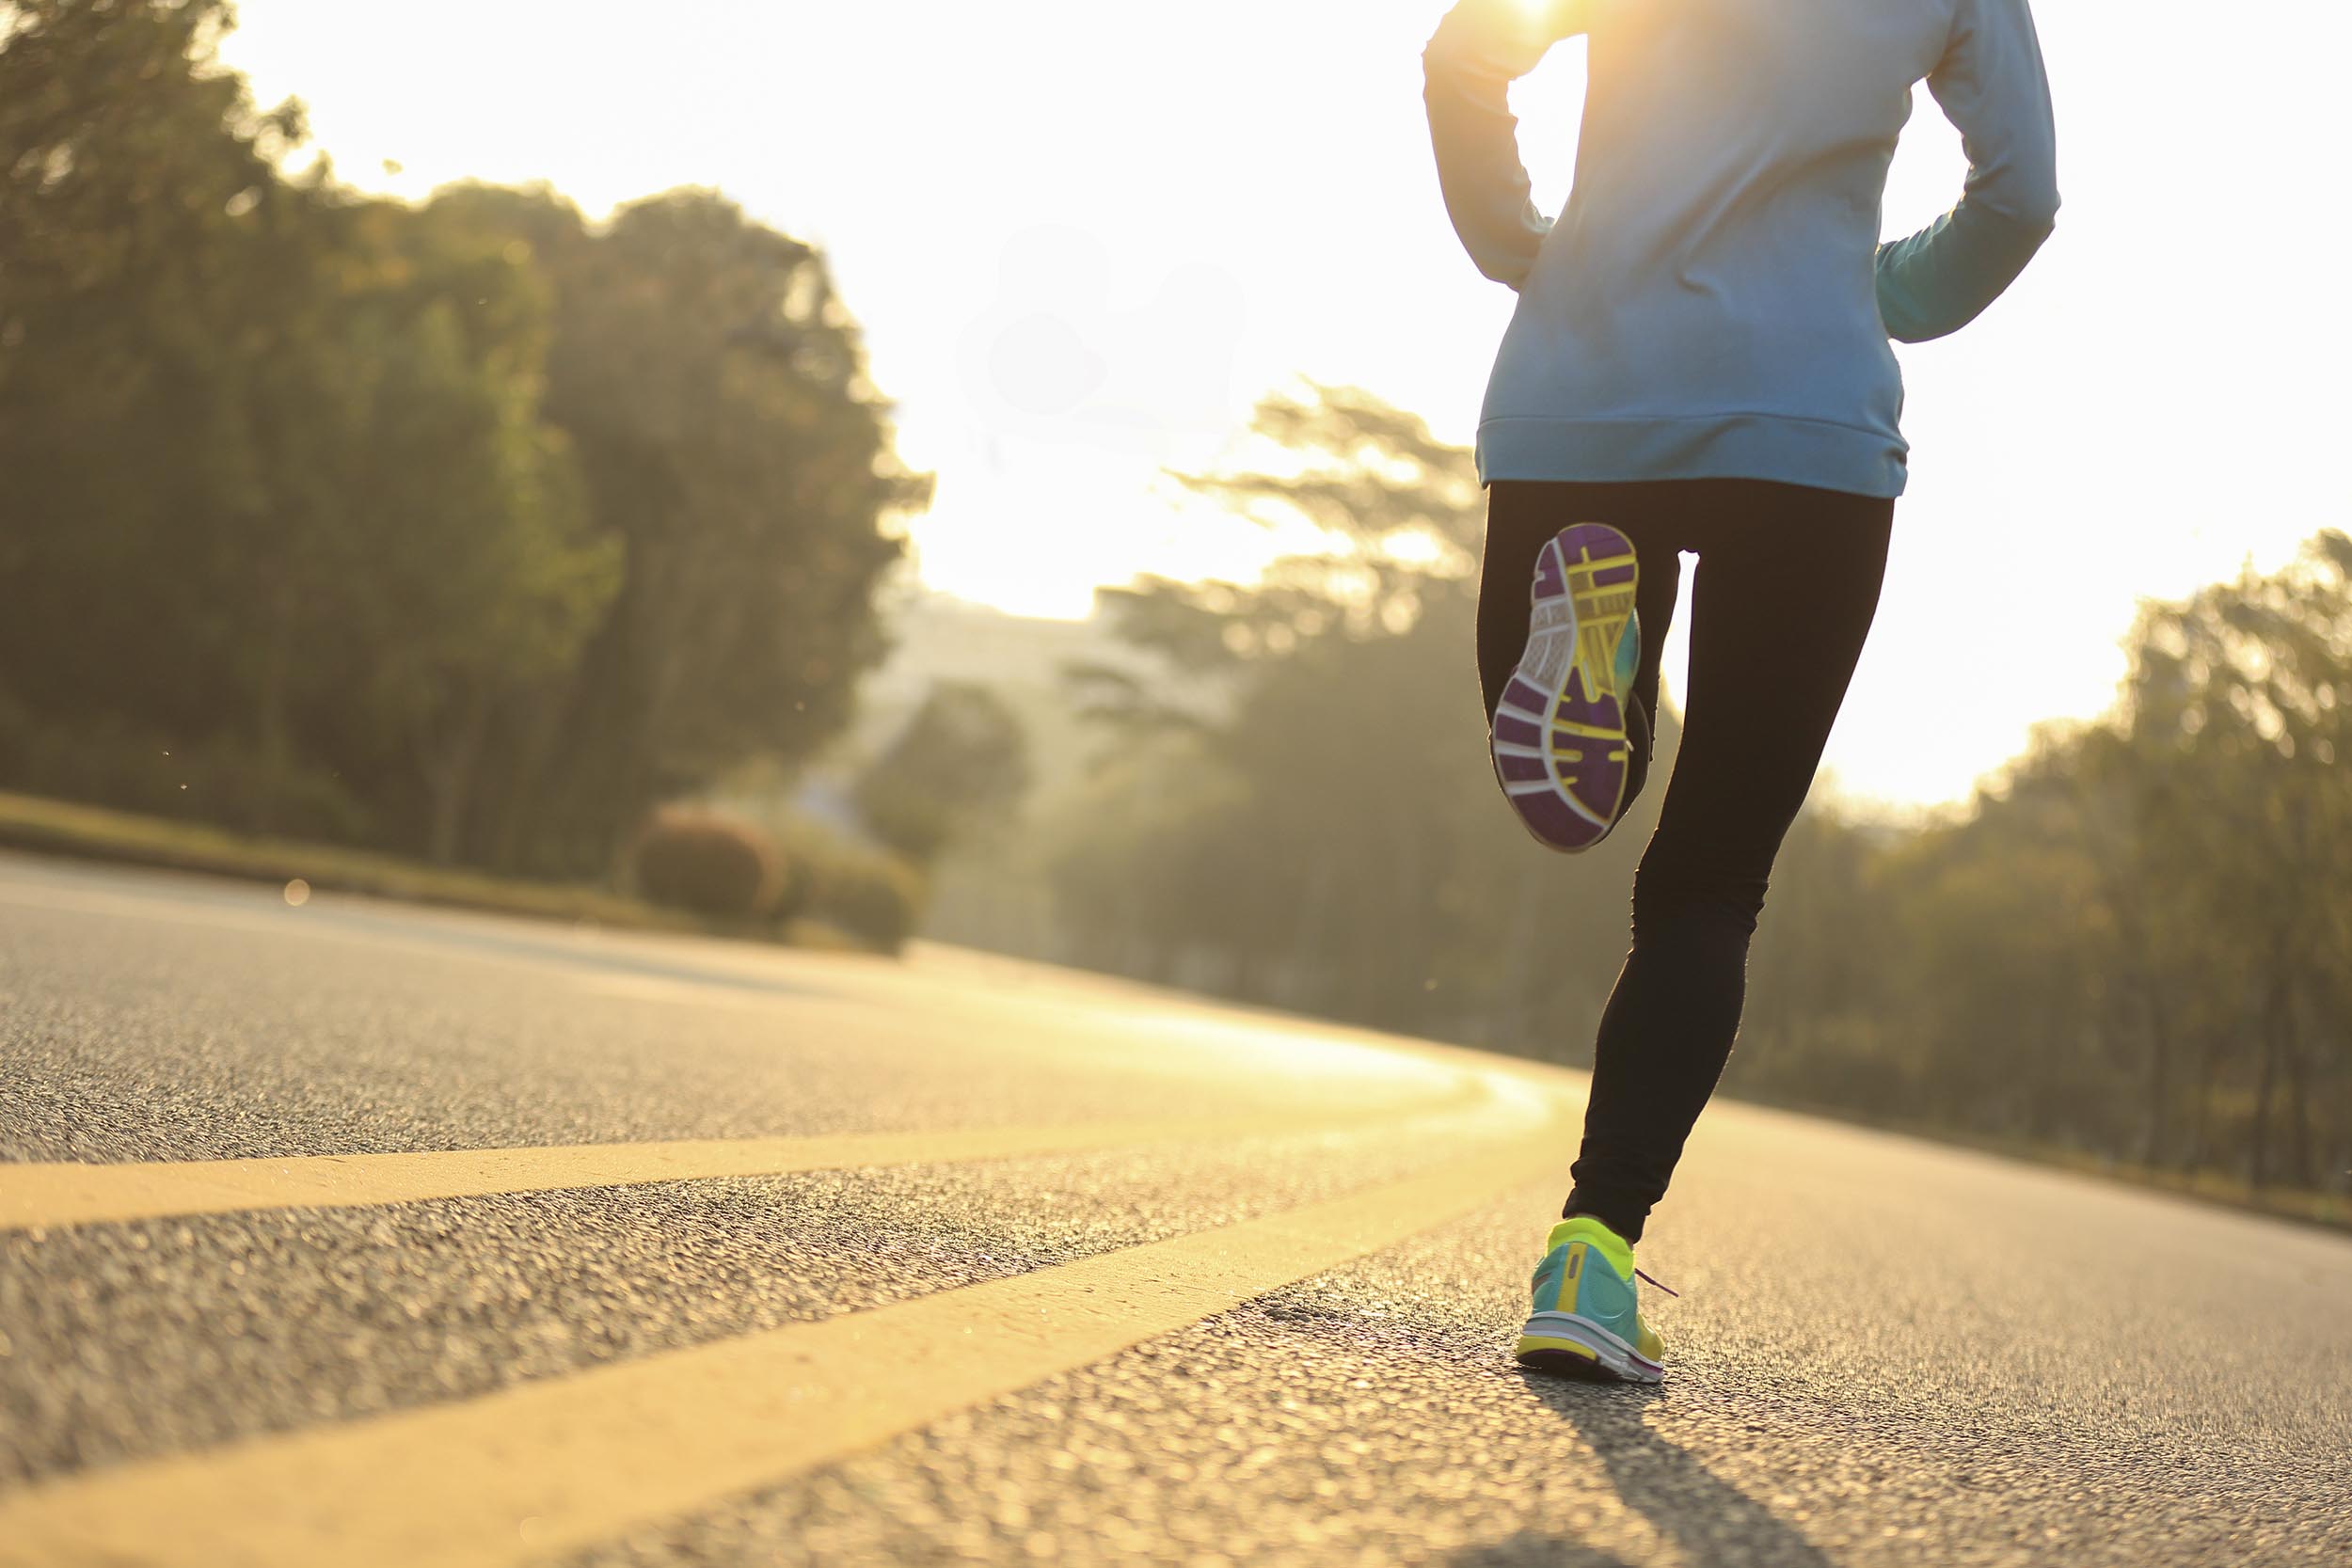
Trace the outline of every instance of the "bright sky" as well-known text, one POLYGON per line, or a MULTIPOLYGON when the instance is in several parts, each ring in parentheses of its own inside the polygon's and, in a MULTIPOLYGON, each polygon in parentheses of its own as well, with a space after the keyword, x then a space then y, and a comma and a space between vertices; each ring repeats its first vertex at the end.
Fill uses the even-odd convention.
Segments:
MULTIPOLYGON (((1202 511, 1158 473, 1248 460, 1239 435, 1254 400, 1301 375, 1370 388, 1467 447, 1513 293, 1474 272, 1444 215, 1423 113, 1420 53, 1446 0, 1206 0, 1144 8, 1092 0, 682 1, 416 0, 390 9, 297 0, 244 0, 226 55, 265 103, 298 94, 344 180, 416 197, 451 179, 550 180, 596 217, 619 201, 685 183, 718 185, 759 219, 819 245, 865 333, 873 380, 896 403, 901 455, 938 476, 933 510, 914 528, 922 577, 935 587, 1031 614, 1083 615, 1093 586, 1137 573, 1243 576, 1284 541, 1202 511)), ((1912 467, 1880 618, 1826 760, 1841 791, 1891 803, 1950 800, 2020 748, 2037 717, 2096 712, 2111 700, 2135 601, 2282 561, 2319 526, 2352 528, 2352 486, 2335 463, 2352 421, 2352 293, 2337 284, 2330 243, 2347 135, 2339 71, 2352 46, 2352 8, 2306 1, 2227 8, 2156 0, 2128 8, 2044 0, 2036 12, 2057 105, 2062 208, 2055 236, 2012 291, 1956 338, 1901 347, 1912 467)), ((1565 41, 1513 90, 1523 157, 1548 214, 1566 199, 1582 86, 1582 43, 1565 41)), ((1963 172, 1957 138, 1921 90, 1886 197, 1887 232, 1909 232, 1950 205, 1963 172)), ((1679 627, 1667 648, 1669 687, 1680 672, 1679 627)))

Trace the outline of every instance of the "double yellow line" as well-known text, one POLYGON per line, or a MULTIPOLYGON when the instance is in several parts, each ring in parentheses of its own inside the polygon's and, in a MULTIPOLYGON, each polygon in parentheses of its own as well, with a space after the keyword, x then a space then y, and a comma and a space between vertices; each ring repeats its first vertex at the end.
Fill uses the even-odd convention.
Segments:
MULTIPOLYGON (((1210 1141, 1332 1131, 1397 1118, 1400 1107, 1388 1106, 1308 1118, 1294 1115, 758 1139, 691 1141, 119 1164, 44 1163, 0 1164, 0 1232, 105 1222, 295 1208, 359 1206, 727 1177, 770 1176, 820 1170, 977 1161, 1087 1151, 1165 1141, 1210 1141)), ((1412 1107, 1418 1115, 1469 1103, 1483 1092, 1471 1080, 1439 1100, 1412 1107)))
MULTIPOLYGON (((14 1568, 68 1564, 428 1568, 518 1564, 566 1553, 645 1523, 711 1506, 1204 1318, 1433 1227, 1561 1163, 1570 1105, 1526 1077, 1478 1073, 1451 1105, 1332 1118, 1317 1127, 1387 1119, 1400 1132, 1476 1151, 1458 1164, 1264 1217, 860 1312, 537 1381, 490 1395, 72 1476, 0 1498, 0 1563, 14 1568)), ((18 1167, 0 1181, 0 1213, 11 1227, 326 1202, 357 1203, 870 1164, 1003 1157, 1176 1136, 1271 1131, 1265 1117, 1235 1122, 421 1155, 138 1167, 18 1167)))

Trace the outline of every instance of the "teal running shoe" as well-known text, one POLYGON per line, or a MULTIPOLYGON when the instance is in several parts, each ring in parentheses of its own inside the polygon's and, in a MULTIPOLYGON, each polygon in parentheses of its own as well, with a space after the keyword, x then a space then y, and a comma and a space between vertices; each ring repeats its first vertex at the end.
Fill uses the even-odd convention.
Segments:
POLYGON ((1662 1341, 1638 1313, 1635 1278, 1659 1284, 1635 1267, 1631 1245, 1597 1218, 1582 1214, 1555 1224, 1549 1235, 1546 1254, 1534 1274, 1534 1310, 1518 1340, 1516 1357, 1524 1366, 1588 1378, 1654 1384, 1662 1380, 1662 1341))

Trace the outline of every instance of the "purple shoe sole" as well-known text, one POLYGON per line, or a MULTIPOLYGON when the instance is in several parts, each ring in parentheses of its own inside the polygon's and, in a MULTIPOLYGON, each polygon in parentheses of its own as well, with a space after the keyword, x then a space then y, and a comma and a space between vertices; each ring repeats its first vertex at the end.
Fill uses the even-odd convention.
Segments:
POLYGON ((1491 720, 1490 750, 1499 784, 1530 832, 1549 847, 1574 853, 1599 842, 1613 827, 1625 795, 1629 754, 1619 648, 1633 610, 1638 576, 1634 549, 1625 534, 1604 523, 1579 523, 1556 534, 1540 551, 1533 584, 1530 632, 1520 658, 1491 720))

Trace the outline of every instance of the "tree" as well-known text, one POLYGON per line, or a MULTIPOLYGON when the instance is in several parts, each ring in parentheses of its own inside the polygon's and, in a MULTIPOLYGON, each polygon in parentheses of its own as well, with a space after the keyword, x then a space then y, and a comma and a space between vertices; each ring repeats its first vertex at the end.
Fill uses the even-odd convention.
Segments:
MULTIPOLYGON (((2312 1103, 2322 1074, 2348 1083, 2343 969, 2352 926, 2344 887, 2352 871, 2352 804, 2337 763, 2348 738, 2343 707, 2352 689, 2352 539, 2325 530, 2284 570, 2265 578, 2249 568, 2179 603, 2146 606, 2136 640, 2128 712, 2133 747, 2165 784, 2161 820, 2167 898, 2192 917, 2209 998, 2233 1001, 2232 1043, 2252 1042, 2253 1080, 2245 1168, 2256 1187, 2276 1180, 2280 1162, 2279 1117, 2287 1117, 2284 1158, 2292 1180, 2307 1186, 2318 1177, 2312 1103)), ((2218 1031, 2209 1034, 2199 1110, 2201 1132, 2221 1046, 2218 1031)))
POLYGON ((452 855, 490 707, 570 659, 617 578, 614 549, 588 536, 580 487, 562 442, 537 417, 548 305, 520 261, 395 203, 358 199, 333 186, 323 165, 300 182, 282 178, 275 164, 302 135, 297 106, 260 117, 209 53, 230 14, 218 4, 51 2, 17 8, 0 56, 0 160, 13 176, 0 192, 0 455, 12 478, 11 547, 0 560, 0 592, 25 608, 0 634, 24 702, 63 729, 92 711, 144 726, 169 742, 234 748, 258 763, 246 784, 213 805, 249 827, 283 828, 289 795, 333 777, 384 842, 452 855))
POLYGON ((239 79, 207 69, 212 43, 230 23, 227 7, 210 0, 99 5, 87 0, 25 0, 0 12, 0 471, 8 475, 0 536, 0 663, 18 697, 37 713, 112 712, 179 733, 218 725, 238 608, 226 594, 240 553, 227 536, 252 509, 252 457, 238 388, 220 394, 244 361, 257 261, 269 236, 298 221, 270 156, 301 135, 298 106, 257 117, 239 79))
POLYGON ((810 247, 753 223, 712 192, 682 191, 635 204, 595 231, 553 194, 459 187, 420 210, 340 188, 323 159, 298 179, 279 167, 304 134, 297 103, 262 115, 212 53, 231 14, 219 0, 34 0, 0 8, 0 466, 9 476, 0 546, 1 781, 531 870, 602 871, 646 807, 757 752, 789 765, 839 729, 857 676, 882 650, 871 594, 901 547, 882 525, 930 490, 892 456, 885 404, 865 380, 855 326, 810 247))
POLYGON ((931 476, 906 472, 892 452, 887 404, 866 383, 856 328, 814 249, 749 219, 710 191, 682 190, 626 206, 599 231, 550 192, 459 185, 436 197, 435 214, 526 249, 553 288, 555 317, 545 409, 579 455, 594 518, 625 544, 627 578, 575 668, 546 691, 538 720, 503 736, 496 764, 507 782, 504 821, 485 827, 484 852, 504 863, 541 858, 575 870, 600 867, 651 801, 692 790, 755 752, 790 762, 806 756, 845 722, 856 677, 884 652, 872 594, 902 546, 882 524, 929 501, 931 476))
POLYGON ((966 681, 937 681, 896 737, 861 773, 852 791, 853 801, 867 828, 879 841, 919 865, 929 866, 947 848, 1013 811, 1029 784, 1026 739, 1019 720, 993 689, 966 681))
MULTIPOLYGON (((435 861, 456 859, 476 802, 479 763, 494 731, 543 686, 570 669, 622 579, 619 540, 591 533, 585 489, 563 434, 540 421, 538 399, 548 332, 546 290, 521 262, 436 218, 392 203, 373 203, 358 215, 377 230, 371 249, 386 271, 378 287, 352 293, 338 341, 350 351, 330 387, 311 388, 310 406, 338 409, 342 440, 321 444, 342 456, 310 531, 348 545, 323 580, 366 587, 336 595, 347 645, 366 653, 364 666, 336 670, 312 729, 356 767, 378 759, 387 777, 414 778, 421 798, 422 845, 435 861), (365 736, 335 719, 359 716, 365 736)), ((301 428, 291 409, 278 428, 301 428)))

